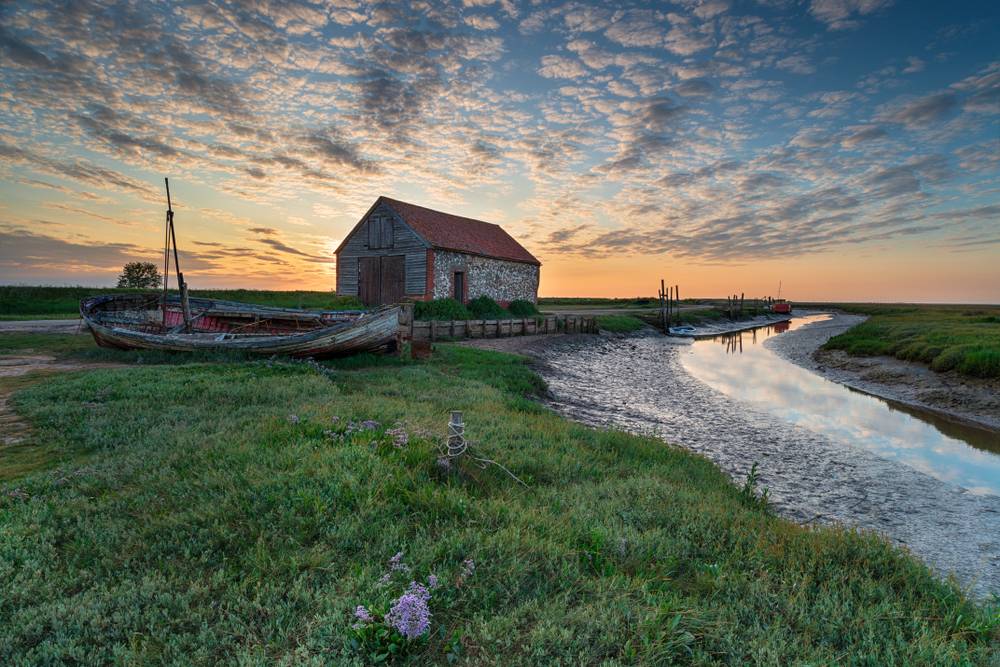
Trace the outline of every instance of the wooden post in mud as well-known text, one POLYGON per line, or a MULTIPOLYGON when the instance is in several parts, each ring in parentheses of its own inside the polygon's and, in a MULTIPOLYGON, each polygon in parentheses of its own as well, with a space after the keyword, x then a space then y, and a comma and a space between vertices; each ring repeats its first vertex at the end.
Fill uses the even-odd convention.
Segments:
POLYGON ((741 293, 740 298, 740 317, 744 317, 744 299, 745 293, 741 293))
POLYGON ((674 288, 674 292, 676 307, 676 323, 678 326, 682 324, 681 319, 680 308, 679 285, 675 284, 674 288))
POLYGON ((661 286, 659 294, 661 320, 664 328, 664 332, 666 333, 668 329, 668 317, 665 299, 665 281, 661 278, 661 286))

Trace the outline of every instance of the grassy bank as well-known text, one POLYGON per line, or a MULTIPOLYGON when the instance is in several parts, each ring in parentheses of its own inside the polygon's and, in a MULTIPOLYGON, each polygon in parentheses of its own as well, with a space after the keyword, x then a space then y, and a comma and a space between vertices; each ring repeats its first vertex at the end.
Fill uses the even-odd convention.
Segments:
POLYGON ((890 355, 900 359, 927 363, 935 371, 954 370, 965 375, 992 378, 1000 377, 1000 308, 985 306, 946 306, 842 304, 838 307, 848 312, 869 315, 869 320, 826 342, 825 348, 845 350, 848 354, 861 356, 890 355))
MULTIPOLYGON (((303 363, 231 362, 149 364, 54 377, 20 389, 11 402, 32 424, 51 466, 0 486, 0 663, 365 664, 390 649, 351 629, 356 605, 383 612, 408 582, 436 575, 442 583, 431 591, 431 628, 426 640, 397 645, 398 662, 493 664, 986 664, 996 647, 998 618, 928 572, 924 566, 878 538, 834 529, 805 529, 775 517, 706 460, 654 440, 576 426, 540 406, 532 398, 543 386, 517 357, 443 345, 430 362, 361 356, 331 364, 329 378, 303 363), (495 467, 454 475, 436 464, 448 409, 464 410, 468 435, 482 455, 500 462, 528 484, 525 489, 495 467), (408 568, 379 583, 398 551, 408 568)), ((54 337, 36 345, 73 357, 84 352, 54 337)), ((0 468, 16 462, 17 453, 0 453, 0 468)))
MULTIPOLYGON (((0 318, 18 319, 45 318, 56 316, 75 316, 79 311, 79 302, 86 297, 101 294, 140 292, 145 290, 131 290, 108 288, 76 287, 0 286, 0 318)), ((192 296, 238 301, 282 307, 330 310, 360 308, 361 304, 353 297, 338 297, 331 291, 273 291, 240 289, 236 290, 190 290, 192 296)))

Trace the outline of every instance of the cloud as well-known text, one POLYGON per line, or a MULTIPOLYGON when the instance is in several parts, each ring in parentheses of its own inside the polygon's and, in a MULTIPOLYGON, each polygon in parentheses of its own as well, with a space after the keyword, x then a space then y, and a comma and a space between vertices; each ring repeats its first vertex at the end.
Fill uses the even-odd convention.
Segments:
POLYGON ((687 19, 680 15, 671 13, 669 17, 671 28, 665 38, 665 46, 668 51, 683 56, 690 56, 711 47, 714 42, 711 31, 704 31, 697 28, 687 19))
POLYGON ((867 196, 879 199, 922 193, 926 186, 946 181, 953 176, 946 156, 932 155, 921 158, 913 159, 899 165, 874 170, 865 176, 863 183, 867 196))
POLYGON ((308 154, 335 166, 348 167, 361 172, 375 172, 379 171, 378 165, 361 157, 356 147, 342 138, 338 132, 333 129, 320 130, 315 129, 304 134, 302 138, 308 154))
MULTIPOLYGON (((934 217, 959 201, 994 201, 997 163, 993 125, 1000 99, 1000 63, 977 64, 972 48, 955 39, 947 48, 963 52, 946 70, 963 72, 950 87, 936 78, 944 72, 898 46, 870 58, 871 73, 854 80, 845 64, 853 38, 833 33, 870 20, 890 4, 880 0, 827 0, 741 4, 718 0, 684 0, 653 6, 466 0, 454 3, 266 2, 142 6, 84 0, 69 5, 42 0, 4 6, 0 42, 6 125, 0 130, 0 174, 26 194, 3 206, 8 219, 36 225, 58 220, 71 243, 90 227, 128 217, 128 195, 162 204, 158 175, 166 170, 199 184, 198 196, 215 198, 212 208, 236 211, 222 222, 252 238, 243 245, 193 245, 216 272, 244 257, 258 258, 265 272, 328 277, 327 239, 305 236, 305 228, 340 237, 380 191, 399 191, 454 209, 493 213, 552 252, 595 256, 615 248, 637 253, 666 251, 703 260, 777 256, 926 233, 962 221, 934 217)), ((118 231, 135 240, 148 231, 137 225, 118 231)))
POLYGON ((892 4, 892 0, 812 0, 810 7, 810 13, 818 20, 826 24, 829 30, 842 30, 856 27, 861 24, 855 17, 866 16, 888 7, 892 4))
POLYGON ((547 55, 542 57, 541 62, 541 66, 537 72, 542 76, 548 78, 561 78, 572 79, 579 78, 587 74, 587 70, 578 60, 556 55, 547 55))
POLYGON ((917 57, 911 56, 907 58, 907 66, 902 70, 904 74, 911 74, 920 72, 925 69, 925 62, 917 57))
POLYGON ((78 181, 102 189, 118 190, 137 195, 144 199, 152 201, 160 201, 163 196, 142 182, 113 170, 79 159, 71 161, 50 158, 29 150, 23 149, 0 142, 0 160, 10 162, 26 164, 40 171, 78 181))
POLYGON ((91 106, 89 112, 84 114, 73 114, 74 119, 88 133, 120 151, 141 153, 150 153, 163 157, 175 157, 180 154, 178 150, 156 137, 147 135, 143 136, 136 136, 130 133, 129 126, 138 125, 137 119, 130 118, 103 105, 96 104, 91 106))
POLYGON ((335 255, 322 256, 311 254, 297 249, 276 238, 270 237, 258 239, 258 242, 280 252, 303 258, 310 262, 331 263, 335 262, 335 255))
POLYGON ((887 137, 889 135, 883 127, 876 125, 868 125, 849 128, 850 133, 841 140, 841 145, 847 148, 854 148, 861 144, 887 137))
POLYGON ((959 98, 953 93, 936 93, 907 102, 888 110, 880 116, 883 121, 902 124, 909 128, 916 128, 925 127, 946 118, 958 108, 959 98))
POLYGON ((672 90, 681 96, 690 97, 697 97, 710 95, 713 91, 712 85, 707 81, 703 79, 688 79, 677 84, 672 90))
POLYGON ((627 47, 655 47, 663 44, 665 36, 661 20, 651 10, 628 10, 619 14, 604 33, 607 38, 612 41, 627 47))
POLYGON ((795 54, 776 61, 775 67, 798 74, 812 74, 816 72, 815 66, 811 64, 805 56, 795 54))
MULTIPOLYGON (((110 281, 125 263, 132 261, 161 261, 162 250, 152 250, 128 243, 112 242, 76 242, 17 228, 0 228, 0 274, 28 278, 40 273, 57 271, 68 277, 83 274, 99 274, 110 281)), ((215 263, 197 253, 181 252, 185 272, 197 273, 215 268, 215 263)))
POLYGON ((487 15, 477 15, 464 16, 464 22, 468 25, 478 30, 482 30, 486 31, 499 29, 500 25, 499 23, 494 17, 487 15))

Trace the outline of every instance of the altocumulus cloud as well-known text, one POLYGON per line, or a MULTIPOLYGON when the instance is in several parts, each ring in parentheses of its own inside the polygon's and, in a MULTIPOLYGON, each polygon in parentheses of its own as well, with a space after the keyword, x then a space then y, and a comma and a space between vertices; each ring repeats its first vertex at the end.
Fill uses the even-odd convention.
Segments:
MULTIPOLYGON (((7 221, 39 219, 42 211, 65 214, 63 225, 81 235, 72 211, 97 223, 112 223, 123 216, 79 207, 76 197, 125 208, 160 200, 160 174, 180 174, 219 196, 218 209, 246 201, 270 213, 299 202, 317 214, 317 225, 347 224, 378 194, 400 191, 474 216, 486 212, 524 236, 542 256, 664 252, 706 260, 751 259, 917 236, 972 238, 996 217, 996 125, 1000 103, 1000 62, 974 31, 918 34, 927 47, 918 53, 911 43, 878 62, 854 62, 874 30, 888 43, 894 18, 907 7, 884 0, 811 0, 804 12, 793 3, 676 2, 666 5, 465 0, 428 3, 338 1, 331 6, 307 1, 154 5, 88 0, 66 4, 43 0, 0 6, 3 100, 0 110, 0 175, 38 198, 32 211, 4 212, 7 221)), ((315 237, 288 233, 284 222, 240 226, 254 235, 242 245, 200 245, 191 270, 216 271, 231 257, 258 257, 272 266, 318 266, 328 261, 315 237)), ((105 249, 23 228, 4 230, 4 267, 80 262, 107 267, 142 254, 138 245, 114 244, 105 249)), ((976 22, 955 9, 957 22, 976 22)))

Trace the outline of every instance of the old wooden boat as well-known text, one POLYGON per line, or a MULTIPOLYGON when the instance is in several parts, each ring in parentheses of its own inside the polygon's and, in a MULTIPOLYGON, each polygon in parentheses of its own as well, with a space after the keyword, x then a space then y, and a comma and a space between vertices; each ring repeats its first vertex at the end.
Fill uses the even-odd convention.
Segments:
POLYGON ((373 311, 316 311, 271 307, 214 299, 189 297, 187 284, 180 270, 169 181, 165 178, 167 205, 165 228, 163 291, 159 294, 136 293, 95 296, 81 301, 80 313, 98 345, 112 348, 174 351, 231 350, 263 355, 286 355, 296 357, 327 357, 381 349, 395 344, 399 323, 399 307, 389 306, 373 311), (168 290, 171 253, 173 258, 179 294, 171 295, 168 290))
POLYGON ((80 313, 98 345, 112 348, 178 351, 215 350, 236 350, 254 354, 320 358, 380 349, 394 344, 398 328, 399 308, 391 305, 374 311, 316 311, 271 307, 214 299, 189 297, 187 305, 190 316, 187 321, 180 296, 170 295, 166 299, 158 293, 91 296, 81 302, 80 313))

